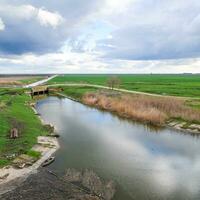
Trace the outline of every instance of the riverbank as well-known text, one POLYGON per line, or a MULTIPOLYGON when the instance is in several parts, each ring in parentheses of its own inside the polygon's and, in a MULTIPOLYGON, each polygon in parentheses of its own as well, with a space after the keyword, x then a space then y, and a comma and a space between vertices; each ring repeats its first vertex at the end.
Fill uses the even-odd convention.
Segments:
POLYGON ((188 132, 194 134, 200 134, 200 111, 197 107, 191 106, 194 100, 189 100, 186 98, 166 97, 162 97, 152 96, 140 94, 128 94, 121 92, 112 90, 100 89, 96 89, 88 86, 86 87, 59 87, 62 88, 62 92, 57 93, 62 96, 69 97, 73 100, 79 101, 90 106, 98 108, 107 111, 111 112, 121 117, 129 119, 147 124, 164 127, 166 126, 180 131, 188 132))
POLYGON ((49 125, 45 125, 44 123, 33 107, 34 103, 30 96, 26 94, 24 89, 0 89, 0 122, 1 120, 0 129, 0 194, 12 189, 24 180, 31 174, 37 172, 37 170, 43 162, 51 156, 59 147, 57 139, 53 137, 47 137, 52 134, 53 128, 49 125), (10 130, 14 128, 18 131, 18 136, 14 139, 10 137, 10 130))
POLYGON ((46 136, 50 133, 47 127, 43 125, 37 115, 35 114, 30 105, 33 101, 30 96, 25 93, 24 89, 0 89, 0 122, 1 120, 0 127, 0 168, 4 167, 4 166, 12 164, 12 161, 20 155, 23 154, 28 154, 30 150, 37 142, 37 136, 46 136), (12 129, 17 130, 17 137, 14 139, 10 137, 10 133, 12 129))

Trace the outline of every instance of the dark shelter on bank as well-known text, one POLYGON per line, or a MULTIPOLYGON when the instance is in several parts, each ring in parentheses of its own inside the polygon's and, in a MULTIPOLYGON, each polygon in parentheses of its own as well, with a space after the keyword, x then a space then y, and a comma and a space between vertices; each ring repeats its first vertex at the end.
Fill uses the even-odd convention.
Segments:
POLYGON ((31 89, 31 95, 33 96, 37 95, 41 95, 48 94, 49 90, 48 92, 48 87, 46 86, 37 86, 32 88, 31 89))

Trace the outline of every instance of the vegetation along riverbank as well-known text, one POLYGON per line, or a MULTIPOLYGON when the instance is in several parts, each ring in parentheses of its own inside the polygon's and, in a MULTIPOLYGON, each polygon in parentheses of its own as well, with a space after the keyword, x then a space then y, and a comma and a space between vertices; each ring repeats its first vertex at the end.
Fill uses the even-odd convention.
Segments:
POLYGON ((186 98, 166 97, 151 96, 140 94, 129 94, 112 90, 103 89, 99 89, 94 87, 82 86, 77 86, 71 87, 63 86, 58 88, 59 93, 75 99, 85 104, 114 113, 118 115, 132 120, 154 125, 159 126, 169 126, 177 129, 182 130, 193 133, 198 134, 200 133, 200 119, 199 100, 197 99, 186 98))

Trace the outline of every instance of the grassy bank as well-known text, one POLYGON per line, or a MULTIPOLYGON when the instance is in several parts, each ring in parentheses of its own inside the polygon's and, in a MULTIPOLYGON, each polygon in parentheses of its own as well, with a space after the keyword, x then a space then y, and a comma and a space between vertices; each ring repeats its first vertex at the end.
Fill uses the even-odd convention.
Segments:
POLYGON ((80 101, 82 101, 83 96, 88 92, 93 92, 97 91, 97 89, 93 87, 89 87, 85 86, 81 87, 82 86, 75 86, 71 87, 59 87, 55 90, 56 92, 59 91, 59 92, 64 94, 65 95, 80 101))
MULTIPOLYGON (((161 126, 165 125, 170 121, 175 120, 181 123, 186 121, 189 125, 194 123, 199 125, 200 121, 200 111, 197 105, 199 105, 199 100, 189 100, 181 99, 173 97, 157 97, 137 94, 129 94, 108 90, 97 89, 90 87, 77 87, 62 87, 62 93, 66 95, 74 98, 81 101, 86 104, 102 109, 113 112, 120 116, 145 123, 157 125, 161 126)), ((185 129, 189 127, 185 125, 185 129)))
MULTIPOLYGON (((144 92, 151 93, 166 95, 182 96, 189 97, 199 97, 200 99, 200 76, 198 75, 182 75, 178 74, 180 75, 118 75, 119 79, 120 77, 121 83, 120 88, 131 90, 144 92)), ((48 82, 49 84, 58 83, 85 83, 102 85, 106 85, 107 79, 111 76, 107 75, 65 75, 63 76, 58 76, 48 82)))
POLYGON ((0 147, 0 167, 10 163, 13 158, 20 154, 25 153, 30 154, 30 150, 37 140, 37 136, 42 135, 46 135, 47 131, 42 124, 29 105, 31 98, 27 95, 26 95, 22 89, 0 89, 0 147), (19 131, 19 138, 15 139, 9 139, 10 128, 17 128, 19 131))

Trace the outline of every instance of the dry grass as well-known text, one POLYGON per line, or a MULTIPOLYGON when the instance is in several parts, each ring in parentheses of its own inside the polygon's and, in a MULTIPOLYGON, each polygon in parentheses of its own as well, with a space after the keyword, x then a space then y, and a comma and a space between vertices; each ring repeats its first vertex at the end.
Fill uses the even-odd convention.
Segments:
POLYGON ((117 113, 118 115, 133 119, 139 121, 145 122, 158 125, 163 125, 171 118, 179 118, 188 121, 193 121, 200 122, 200 112, 189 107, 185 105, 185 101, 177 98, 171 97, 157 97, 142 95, 116 95, 112 96, 107 94, 99 93, 89 93, 84 95, 83 100, 84 103, 117 113))
POLYGON ((0 76, 0 81, 12 81, 10 82, 15 81, 17 81, 24 80, 36 77, 36 78, 40 76, 0 76))
POLYGON ((6 107, 6 103, 4 102, 0 102, 0 110, 5 108, 6 107))
POLYGON ((18 86, 23 85, 23 82, 22 81, 27 80, 31 79, 30 80, 34 78, 38 78, 40 76, 6 76, 4 77, 0 76, 0 86, 14 85, 18 86))
POLYGON ((22 85, 22 83, 18 81, 8 80, 0 80, 0 84, 1 86, 12 85, 22 85))

